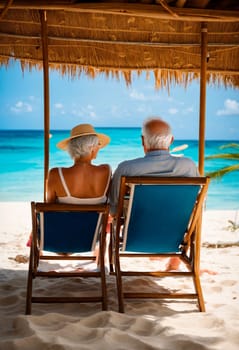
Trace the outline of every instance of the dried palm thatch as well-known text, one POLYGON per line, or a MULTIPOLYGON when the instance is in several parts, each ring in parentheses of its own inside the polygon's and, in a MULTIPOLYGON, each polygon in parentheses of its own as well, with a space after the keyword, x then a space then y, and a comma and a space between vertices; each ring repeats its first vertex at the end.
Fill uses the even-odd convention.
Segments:
POLYGON ((35 66, 41 68, 43 64, 42 35, 42 22, 46 23, 46 30, 43 35, 48 48, 48 62, 51 69, 58 70, 63 74, 68 74, 73 77, 79 77, 83 72, 94 78, 101 73, 118 78, 123 75, 127 84, 131 84, 132 72, 139 74, 143 71, 154 72, 156 88, 168 87, 173 83, 178 83, 186 85, 193 80, 199 78, 201 63, 201 31, 207 31, 207 82, 226 86, 239 87, 239 1, 193 0, 165 0, 91 1, 62 1, 0 0, 0 65, 7 65, 13 60, 20 60, 23 70, 35 66))

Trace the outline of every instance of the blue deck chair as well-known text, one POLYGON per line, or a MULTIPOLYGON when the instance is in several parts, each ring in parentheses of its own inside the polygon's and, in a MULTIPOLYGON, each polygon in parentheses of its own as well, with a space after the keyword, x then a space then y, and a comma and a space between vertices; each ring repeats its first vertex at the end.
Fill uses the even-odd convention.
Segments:
POLYGON ((39 203, 31 202, 32 220, 32 239, 29 262, 26 302, 26 314, 31 314, 32 303, 62 303, 101 302, 103 311, 107 309, 107 298, 104 257, 105 249, 105 234, 109 209, 108 204, 90 205, 79 205, 44 203, 39 203), (93 296, 80 296, 75 297, 67 296, 33 296, 33 280, 38 277, 54 278, 59 277, 99 277, 101 285, 101 291, 99 295, 93 296), (76 260, 80 261, 85 260, 97 260, 93 253, 97 240, 99 240, 99 269, 95 271, 80 270, 64 271, 60 272, 54 271, 40 271, 39 266, 39 260, 76 260))
POLYGON ((160 177, 122 177, 119 198, 116 220, 112 228, 110 256, 110 272, 116 275, 119 308, 119 312, 124 312, 124 299, 131 298, 135 299, 139 298, 188 299, 197 299, 200 311, 205 311, 205 307, 200 282, 199 271, 202 207, 209 183, 209 178, 205 177, 192 178, 160 177), (126 292, 123 287, 123 276, 138 276, 140 275, 157 277, 176 276, 187 276, 193 278, 195 293, 156 293, 126 292), (185 272, 179 271, 122 271, 121 266, 121 258, 126 257, 178 257, 187 267, 185 272), (126 192, 130 188, 126 217, 124 217, 126 192))

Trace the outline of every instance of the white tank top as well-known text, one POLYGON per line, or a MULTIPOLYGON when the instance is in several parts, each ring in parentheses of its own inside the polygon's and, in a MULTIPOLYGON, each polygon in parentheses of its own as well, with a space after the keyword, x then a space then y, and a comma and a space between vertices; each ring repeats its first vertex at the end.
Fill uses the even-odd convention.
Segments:
POLYGON ((111 177, 111 173, 110 171, 109 176, 106 188, 104 193, 103 196, 94 198, 80 198, 71 196, 70 192, 65 181, 62 171, 62 168, 58 168, 59 175, 63 186, 65 191, 67 195, 63 197, 58 197, 57 200, 59 203, 74 204, 98 204, 105 203, 107 199, 107 197, 106 195, 110 181, 111 177))

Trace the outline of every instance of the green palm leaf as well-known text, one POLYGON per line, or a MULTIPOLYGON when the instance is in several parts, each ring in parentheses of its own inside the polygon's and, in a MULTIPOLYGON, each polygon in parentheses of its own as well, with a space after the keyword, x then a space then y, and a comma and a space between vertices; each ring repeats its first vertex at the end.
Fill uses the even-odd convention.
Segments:
POLYGON ((238 160, 239 158, 239 153, 229 153, 225 154, 220 154, 212 155, 205 157, 206 161, 208 159, 225 159, 238 160))
POLYGON ((237 165, 233 165, 231 166, 225 167, 221 169, 215 170, 217 171, 208 172, 206 175, 212 178, 220 178, 224 175, 233 171, 239 170, 239 164, 235 164, 237 165))
POLYGON ((232 148, 239 148, 239 144, 235 143, 231 143, 229 144, 223 145, 219 147, 219 149, 232 148))
MULTIPOLYGON (((239 170, 239 164, 235 164, 230 166, 229 166, 213 171, 207 173, 207 176, 209 176, 212 178, 220 178, 224 175, 233 171, 235 171, 239 170)), ((229 159, 234 161, 239 159, 239 153, 226 153, 224 154, 219 154, 211 155, 204 158, 206 159, 229 159)), ((220 149, 231 148, 239 148, 239 144, 235 143, 231 143, 229 144, 223 145, 219 147, 220 149)))

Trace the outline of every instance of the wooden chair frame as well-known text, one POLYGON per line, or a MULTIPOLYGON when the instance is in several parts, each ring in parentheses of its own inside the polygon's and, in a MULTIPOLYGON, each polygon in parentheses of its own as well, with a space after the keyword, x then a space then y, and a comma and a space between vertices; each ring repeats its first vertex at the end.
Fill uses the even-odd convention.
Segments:
MULTIPOLYGON (((79 205, 32 202, 31 204, 32 220, 32 240, 30 252, 28 277, 27 284, 26 307, 26 314, 31 314, 32 303, 70 303, 93 302, 102 302, 102 310, 107 310, 107 293, 106 286, 105 265, 104 256, 105 258, 106 235, 105 235, 109 209, 109 204, 89 205, 79 205), (39 218, 39 213, 55 212, 60 215, 64 212, 79 212, 77 213, 95 212, 102 216, 101 226, 101 230, 99 233, 99 271, 74 271, 70 272, 42 271, 39 270, 39 260, 76 260, 80 261, 85 260, 96 260, 96 256, 92 255, 75 254, 75 255, 60 253, 53 255, 48 253, 40 249, 39 234, 40 227, 39 218), (33 280, 37 277, 55 278, 64 277, 96 277, 100 278, 101 284, 101 291, 100 295, 94 296, 82 296, 74 297, 68 296, 64 297, 52 296, 33 296, 33 280)), ((66 238, 67 240, 67 232, 65 232, 66 238)))
POLYGON ((205 311, 204 300, 200 280, 200 271, 199 267, 200 263, 201 222, 202 216, 202 209, 205 197, 208 189, 209 181, 209 177, 196 177, 198 178, 178 177, 122 177, 121 182, 118 206, 117 214, 111 230, 111 237, 109 253, 110 267, 110 273, 115 274, 117 287, 119 312, 124 312, 124 299, 132 298, 133 299, 142 298, 165 299, 197 299, 198 303, 199 311, 205 311), (182 242, 177 252, 166 252, 160 253, 160 247, 157 247, 159 250, 154 253, 127 252, 122 250, 122 237, 119 237, 125 222, 125 218, 123 218, 123 210, 125 198, 125 194, 128 188, 131 184, 138 185, 147 185, 152 184, 162 186, 166 185, 175 186, 185 185, 189 186, 194 185, 199 185, 200 190, 194 205, 188 225, 182 238, 182 242), (187 276, 193 278, 195 293, 180 293, 176 292, 164 293, 154 293, 128 292, 124 291, 123 284, 123 276, 149 276, 153 277, 182 276, 187 276), (126 257, 153 257, 178 257, 186 266, 188 270, 184 272, 180 271, 121 271, 121 258, 126 257))

